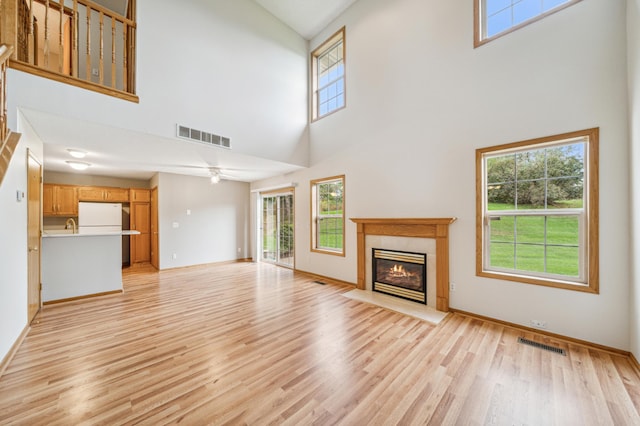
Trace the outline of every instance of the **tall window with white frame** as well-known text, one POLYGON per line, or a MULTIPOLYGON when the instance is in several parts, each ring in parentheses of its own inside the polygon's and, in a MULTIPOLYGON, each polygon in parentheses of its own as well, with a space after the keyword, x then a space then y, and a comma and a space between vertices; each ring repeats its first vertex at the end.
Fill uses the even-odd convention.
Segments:
POLYGON ((475 0, 475 33, 474 40, 476 47, 542 18, 574 4, 582 0, 475 0))
POLYGON ((345 29, 344 27, 336 33, 311 53, 311 65, 312 73, 311 80, 312 102, 311 109, 313 121, 345 107, 345 29))
POLYGON ((476 150, 477 189, 477 275, 481 276, 597 293, 598 289, 598 138, 599 132, 597 128, 476 150))
POLYGON ((311 204, 312 220, 311 233, 312 251, 335 255, 344 256, 344 230, 345 222, 344 218, 345 196, 345 175, 320 179, 311 181, 311 204))

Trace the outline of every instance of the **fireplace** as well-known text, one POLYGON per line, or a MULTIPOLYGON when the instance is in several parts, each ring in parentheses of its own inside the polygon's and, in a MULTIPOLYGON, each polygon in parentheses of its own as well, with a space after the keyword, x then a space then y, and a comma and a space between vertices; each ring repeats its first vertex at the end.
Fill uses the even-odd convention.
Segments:
POLYGON ((426 254, 373 248, 372 251, 372 273, 373 281, 372 290, 378 292, 387 294, 418 302, 423 304, 427 304, 426 271, 426 254))

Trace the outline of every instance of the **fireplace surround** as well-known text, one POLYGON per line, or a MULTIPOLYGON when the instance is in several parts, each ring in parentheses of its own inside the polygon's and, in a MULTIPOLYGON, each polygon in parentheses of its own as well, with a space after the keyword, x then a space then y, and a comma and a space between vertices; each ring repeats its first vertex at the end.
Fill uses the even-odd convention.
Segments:
POLYGON ((357 289, 367 290, 366 275, 366 260, 367 256, 366 243, 367 236, 390 236, 420 238, 431 240, 435 243, 435 306, 438 311, 449 312, 449 227, 457 218, 350 218, 357 226, 357 289))

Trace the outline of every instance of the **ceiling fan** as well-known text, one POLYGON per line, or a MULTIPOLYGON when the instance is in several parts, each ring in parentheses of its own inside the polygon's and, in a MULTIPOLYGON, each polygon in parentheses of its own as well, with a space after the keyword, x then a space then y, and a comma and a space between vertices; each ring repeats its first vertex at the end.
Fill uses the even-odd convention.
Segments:
POLYGON ((208 175, 212 184, 217 184, 227 180, 238 180, 238 177, 233 175, 233 172, 239 172, 250 171, 250 169, 244 168, 231 168, 218 166, 206 165, 207 166, 180 164, 165 164, 164 167, 201 170, 208 175))

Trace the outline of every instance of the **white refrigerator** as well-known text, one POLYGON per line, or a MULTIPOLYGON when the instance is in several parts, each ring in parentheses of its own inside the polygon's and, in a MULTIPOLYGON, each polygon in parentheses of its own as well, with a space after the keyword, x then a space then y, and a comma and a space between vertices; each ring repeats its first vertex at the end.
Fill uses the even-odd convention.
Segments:
POLYGON ((104 203, 80 202, 78 213, 78 233, 110 233, 122 231, 122 203, 104 203))

